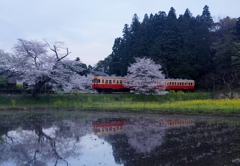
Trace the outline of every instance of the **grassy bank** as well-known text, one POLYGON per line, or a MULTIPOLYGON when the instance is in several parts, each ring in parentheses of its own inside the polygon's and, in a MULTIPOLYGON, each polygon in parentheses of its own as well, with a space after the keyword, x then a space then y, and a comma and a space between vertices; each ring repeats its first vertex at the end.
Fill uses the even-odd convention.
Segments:
POLYGON ((187 93, 180 92, 176 93, 170 93, 166 95, 162 96, 148 96, 129 94, 69 94, 59 95, 55 94, 47 95, 40 95, 38 99, 35 99, 30 96, 25 94, 21 95, 0 95, 0 110, 23 109, 56 109, 79 110, 100 110, 123 111, 133 111, 131 112, 139 111, 143 112, 166 113, 177 113, 200 114, 232 115, 239 116, 240 114, 240 99, 235 99, 231 100, 227 99, 216 100, 212 100, 209 93, 187 93))

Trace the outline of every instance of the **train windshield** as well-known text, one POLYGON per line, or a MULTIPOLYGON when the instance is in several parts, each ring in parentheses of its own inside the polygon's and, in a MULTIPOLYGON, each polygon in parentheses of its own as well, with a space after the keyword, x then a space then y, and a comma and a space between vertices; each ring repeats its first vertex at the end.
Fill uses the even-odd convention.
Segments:
POLYGON ((94 79, 93 78, 92 83, 100 83, 100 79, 94 79))

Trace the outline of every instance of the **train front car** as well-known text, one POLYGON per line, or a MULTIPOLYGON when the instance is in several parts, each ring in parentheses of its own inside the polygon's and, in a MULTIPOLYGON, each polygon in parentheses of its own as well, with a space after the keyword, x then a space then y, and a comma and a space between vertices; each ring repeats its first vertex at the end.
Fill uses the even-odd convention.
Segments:
POLYGON ((123 83, 125 80, 125 78, 123 77, 118 77, 102 76, 94 76, 92 80, 92 88, 98 91, 98 93, 103 93, 120 92, 128 92, 129 90, 129 88, 126 88, 123 84, 123 83))

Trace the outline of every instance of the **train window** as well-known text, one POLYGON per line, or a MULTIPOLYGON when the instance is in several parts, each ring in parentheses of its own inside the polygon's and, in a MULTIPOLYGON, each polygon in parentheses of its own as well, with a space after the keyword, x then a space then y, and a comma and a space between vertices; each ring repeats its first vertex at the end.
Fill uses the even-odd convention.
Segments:
POLYGON ((122 80, 120 80, 120 84, 122 84, 122 80))
POLYGON ((101 80, 97 79, 96 78, 95 83, 100 83, 100 81, 101 80))
POLYGON ((112 80, 109 80, 109 84, 112 84, 112 80))
POLYGON ((108 80, 105 80, 105 84, 108 84, 108 80))
POLYGON ((115 83, 115 80, 113 80, 113 83, 115 83))
POLYGON ((117 84, 119 84, 119 81, 117 79, 117 84))
POLYGON ((102 83, 104 83, 104 79, 102 79, 102 83))
POLYGON ((92 83, 100 83, 100 80, 98 79, 94 79, 93 78, 92 83))

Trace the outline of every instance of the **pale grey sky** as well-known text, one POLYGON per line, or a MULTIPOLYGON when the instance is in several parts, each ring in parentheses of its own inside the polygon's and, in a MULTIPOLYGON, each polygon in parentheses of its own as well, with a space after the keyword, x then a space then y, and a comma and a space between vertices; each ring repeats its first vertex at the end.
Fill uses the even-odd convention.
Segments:
POLYGON ((178 16, 184 13, 187 8, 190 10, 194 17, 202 14, 203 7, 208 4, 212 17, 216 20, 228 16, 232 18, 236 18, 240 17, 240 12, 239 8, 240 4, 240 0, 154 0, 72 0, 0 0, 0 48, 7 52, 11 52, 11 48, 17 43, 17 39, 20 38, 30 40, 56 39, 65 42, 71 52, 70 57, 72 60, 79 56, 83 63, 94 65, 100 60, 104 59, 112 52, 112 48, 115 38, 122 37, 122 30, 125 24, 131 24, 133 15, 136 13, 142 22, 144 14, 154 14, 164 10, 167 14, 172 6, 175 9, 178 16))

